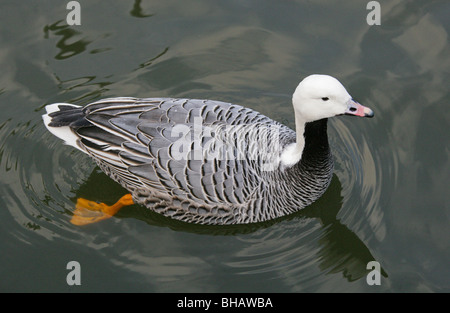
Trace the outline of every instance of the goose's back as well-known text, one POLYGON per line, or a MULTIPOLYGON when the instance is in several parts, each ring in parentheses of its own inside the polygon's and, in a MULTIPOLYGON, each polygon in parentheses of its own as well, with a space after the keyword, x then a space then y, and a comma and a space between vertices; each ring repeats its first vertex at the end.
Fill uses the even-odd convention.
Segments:
POLYGON ((204 100, 154 98, 147 99, 125 98, 111 98, 92 103, 84 108, 61 110, 59 114, 53 114, 53 124, 62 123, 68 119, 79 138, 79 146, 94 158, 103 171, 132 192, 135 201, 159 213, 184 221, 207 224, 226 224, 254 222, 277 217, 277 211, 262 209, 261 197, 267 190, 276 188, 274 178, 278 170, 278 157, 283 147, 295 140, 295 132, 288 128, 253 110, 240 106, 218 101, 204 100))

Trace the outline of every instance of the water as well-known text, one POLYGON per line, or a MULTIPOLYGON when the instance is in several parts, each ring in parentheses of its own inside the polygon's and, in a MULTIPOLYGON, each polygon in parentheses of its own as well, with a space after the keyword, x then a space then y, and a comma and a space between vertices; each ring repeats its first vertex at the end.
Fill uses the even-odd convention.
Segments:
POLYGON ((67 26, 65 1, 2 1, 0 6, 0 206, 0 291, 72 292, 76 291, 181 292, 450 292, 449 206, 448 195, 450 161, 448 130, 450 116, 448 108, 450 73, 450 3, 446 1, 381 1, 381 26, 368 26, 366 3, 357 0, 333 4, 322 2, 253 0, 237 1, 118 1, 113 4, 103 1, 81 1, 81 26, 67 26), (100 171, 88 157, 68 146, 46 131, 41 119, 46 103, 69 102, 81 105, 103 98, 116 96, 209 98, 248 106, 294 128, 290 96, 301 78, 312 73, 326 73, 337 77, 355 98, 375 111, 374 119, 339 117, 330 120, 329 135, 336 162, 335 174, 329 189, 321 199, 304 211, 274 222, 231 227, 204 227, 174 222, 138 206, 125 207, 115 218, 85 227, 74 227, 69 221, 77 196, 113 204, 125 191, 100 171), (366 283, 367 263, 374 260, 382 266, 381 286, 370 286, 366 283), (66 264, 74 259, 81 265, 81 286, 68 286, 66 264))

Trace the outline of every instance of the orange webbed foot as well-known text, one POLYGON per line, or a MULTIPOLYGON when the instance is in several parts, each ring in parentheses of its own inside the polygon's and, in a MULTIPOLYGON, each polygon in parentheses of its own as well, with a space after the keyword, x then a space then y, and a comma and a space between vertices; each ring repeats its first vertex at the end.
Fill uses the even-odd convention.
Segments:
POLYGON ((70 222, 75 225, 81 226, 98 222, 102 220, 110 218, 118 212, 122 207, 134 204, 131 194, 126 194, 121 198, 113 205, 109 206, 103 203, 99 203, 82 198, 77 199, 76 209, 72 218, 70 222))

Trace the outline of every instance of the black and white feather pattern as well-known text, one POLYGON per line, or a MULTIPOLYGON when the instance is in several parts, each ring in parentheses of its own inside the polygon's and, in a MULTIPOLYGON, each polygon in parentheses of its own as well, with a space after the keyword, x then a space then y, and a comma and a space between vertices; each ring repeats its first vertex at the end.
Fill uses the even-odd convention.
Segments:
POLYGON ((283 216, 302 209, 318 198, 326 189, 331 179, 332 169, 332 159, 328 146, 326 131, 326 119, 305 124, 305 146, 301 161, 289 168, 283 168, 278 160, 284 148, 295 141, 296 133, 289 128, 251 109, 223 102, 206 100, 156 98, 141 99, 133 98, 111 98, 98 101, 83 107, 66 104, 55 104, 43 118, 50 131, 91 156, 105 173, 125 187, 132 193, 134 201, 166 216, 182 221, 204 224, 231 224, 259 222, 283 216), (67 134, 69 130, 74 136, 69 141, 63 133, 67 134))

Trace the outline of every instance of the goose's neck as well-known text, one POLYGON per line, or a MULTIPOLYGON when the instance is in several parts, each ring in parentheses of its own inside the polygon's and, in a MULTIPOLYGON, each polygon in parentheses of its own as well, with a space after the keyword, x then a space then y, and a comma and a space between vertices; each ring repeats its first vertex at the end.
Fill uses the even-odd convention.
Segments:
POLYGON ((315 164, 314 166, 319 166, 318 163, 323 162, 327 163, 331 156, 328 142, 327 131, 327 118, 311 122, 305 123, 304 119, 296 114, 295 118, 296 122, 296 142, 286 146, 280 156, 282 168, 289 168, 301 161, 302 164, 315 164))
POLYGON ((305 122, 303 118, 296 113, 295 115, 296 135, 296 142, 286 146, 284 150, 281 155, 281 162, 284 167, 290 167, 299 162, 301 159, 305 145, 305 138, 304 134, 305 130, 305 122))

